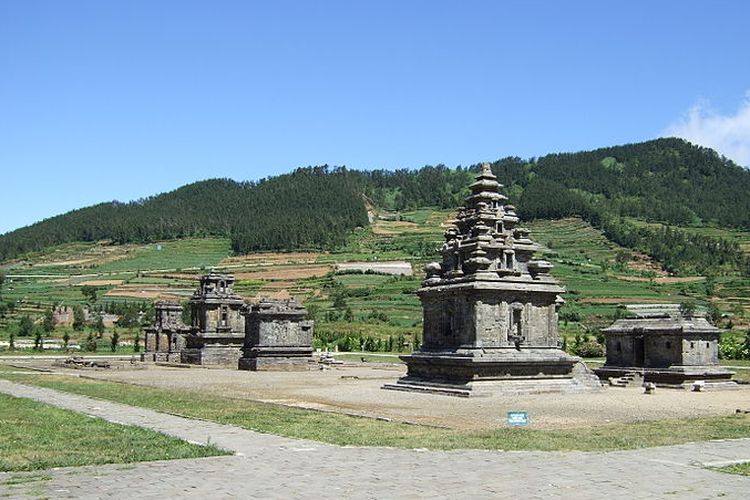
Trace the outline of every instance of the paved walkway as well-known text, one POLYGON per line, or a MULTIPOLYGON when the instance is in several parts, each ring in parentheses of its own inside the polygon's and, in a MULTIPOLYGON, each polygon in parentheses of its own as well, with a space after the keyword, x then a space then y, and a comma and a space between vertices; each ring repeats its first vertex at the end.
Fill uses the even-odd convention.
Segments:
POLYGON ((276 498, 481 498, 485 497, 602 499, 665 498, 710 498, 745 499, 750 496, 750 478, 719 473, 702 467, 750 460, 750 439, 709 442, 639 450, 603 453, 565 452, 497 452, 470 450, 438 451, 342 447, 257 433, 235 427, 178 417, 140 408, 0 380, 0 392, 33 399, 114 422, 145 427, 197 443, 209 442, 235 452, 236 456, 57 469, 37 473, 0 473, 0 497, 23 498, 34 496, 57 498, 276 498), (21 476, 43 476, 40 480, 12 484, 21 476))

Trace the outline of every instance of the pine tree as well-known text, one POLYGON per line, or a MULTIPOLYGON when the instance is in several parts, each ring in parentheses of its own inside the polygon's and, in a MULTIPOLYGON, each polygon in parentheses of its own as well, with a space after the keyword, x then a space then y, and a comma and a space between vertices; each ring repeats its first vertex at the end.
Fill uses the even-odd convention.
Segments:
POLYGON ((73 306, 73 322, 72 326, 75 331, 83 331, 85 324, 85 314, 83 310, 80 306, 73 306))
POLYGON ((105 326, 103 320, 103 316, 100 314, 98 314, 95 321, 94 327, 97 333, 99 338, 101 339, 103 334, 105 330, 105 326))
POLYGON ((56 324, 56 320, 54 316, 54 306, 51 308, 46 310, 45 313, 42 325, 44 332, 50 335, 54 331, 56 324))
POLYGON ((18 337, 26 337, 31 335, 33 330, 33 323, 31 319, 28 315, 23 315, 19 322, 19 328, 18 337))

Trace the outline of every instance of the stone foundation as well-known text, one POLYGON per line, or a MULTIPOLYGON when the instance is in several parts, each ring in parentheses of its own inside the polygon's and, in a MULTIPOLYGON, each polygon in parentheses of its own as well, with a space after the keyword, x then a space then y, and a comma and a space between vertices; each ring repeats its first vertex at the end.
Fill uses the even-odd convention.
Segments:
POLYGON ((267 349, 263 351, 251 351, 246 353, 239 361, 239 370, 264 371, 287 371, 306 370, 318 367, 312 358, 312 349, 301 348, 297 349, 267 349))
POLYGON ((521 350, 496 349, 488 352, 466 353, 430 353, 418 352, 401 358, 408 365, 408 373, 394 384, 384 384, 383 389, 433 393, 458 396, 490 394, 513 394, 582 392, 600 389, 600 381, 581 362, 579 358, 571 356, 558 349, 537 349, 521 350))
POLYGON ((632 373, 638 373, 643 379, 643 383, 654 383, 658 387, 682 389, 692 389, 693 384, 698 381, 704 381, 706 389, 735 389, 740 387, 731 377, 735 374, 720 366, 673 366, 666 368, 620 367, 610 367, 606 366, 593 370, 601 380, 624 377, 632 373))
POLYGON ((192 348, 185 349, 181 352, 180 363, 203 365, 214 365, 230 367, 237 367, 239 359, 242 355, 242 349, 238 344, 233 346, 205 346, 202 348, 192 348))

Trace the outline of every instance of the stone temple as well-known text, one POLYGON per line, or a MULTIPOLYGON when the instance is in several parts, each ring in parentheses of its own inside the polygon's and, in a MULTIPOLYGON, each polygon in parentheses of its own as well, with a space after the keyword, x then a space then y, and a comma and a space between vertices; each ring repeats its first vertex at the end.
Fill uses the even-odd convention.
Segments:
POLYGON ((719 365, 718 347, 721 330, 710 324, 703 314, 683 314, 678 305, 662 304, 647 304, 627 307, 633 317, 618 319, 609 327, 603 330, 606 340, 606 364, 594 371, 603 380, 635 377, 646 382, 652 382, 661 387, 690 388, 698 381, 706 388, 738 388, 737 383, 731 380, 733 373, 719 365))
POLYGON ((306 309, 294 299, 284 300, 261 299, 257 304, 246 305, 243 298, 233 291, 234 276, 213 273, 200 277, 200 285, 190 300, 192 325, 188 327, 182 323, 182 307, 178 302, 160 301, 155 304, 156 313, 154 324, 145 329, 145 347, 142 361, 149 361, 211 365, 218 365, 246 370, 289 370, 309 368, 312 360, 312 345, 313 321, 306 320, 306 309))
POLYGON ((155 306, 155 320, 153 325, 144 329, 144 352, 142 360, 162 362, 181 362, 181 353, 185 346, 186 337, 190 334, 190 327, 184 325, 181 318, 182 308, 179 303, 171 301, 156 301, 155 306))
POLYGON ((562 351, 558 327, 558 308, 563 302, 559 295, 564 291, 549 274, 552 265, 546 261, 532 259, 539 246, 529 239, 529 230, 517 226, 519 219, 504 195, 488 164, 484 164, 452 227, 445 232, 445 242, 441 248, 442 262, 425 265, 427 276, 417 293, 423 305, 423 344, 419 351, 401 358, 407 364, 408 373, 394 384, 384 385, 386 389, 421 391, 463 396, 486 393, 573 392, 600 389, 599 381, 577 358, 562 351))
POLYGON ((228 365, 236 367, 241 356, 245 333, 245 322, 241 312, 244 305, 244 299, 233 291, 234 279, 232 275, 212 273, 201 277, 199 287, 190 300, 192 321, 192 332, 186 339, 186 345, 181 354, 182 363, 209 365, 228 365))
POLYGON ((312 346, 313 322, 305 319, 306 309, 294 299, 273 301, 263 300, 246 308, 243 313, 246 319, 246 331, 243 356, 239 361, 239 369, 256 371, 308 369, 312 360, 312 346))

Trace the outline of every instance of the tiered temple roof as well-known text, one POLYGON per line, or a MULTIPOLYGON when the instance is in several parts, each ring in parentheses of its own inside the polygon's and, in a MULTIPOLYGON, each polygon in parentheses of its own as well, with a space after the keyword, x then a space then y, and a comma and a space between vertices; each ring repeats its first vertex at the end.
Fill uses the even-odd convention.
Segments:
POLYGON ((517 225, 519 221, 514 205, 506 204, 507 198, 499 192, 502 187, 488 164, 483 164, 475 182, 471 186, 471 194, 466 198, 464 207, 460 208, 453 224, 444 234, 445 240, 441 250, 442 262, 439 266, 433 265, 427 267, 428 277, 425 285, 457 281, 480 280, 552 280, 544 275, 553 267, 549 262, 531 260, 532 256, 540 247, 529 239, 529 231, 517 225))

